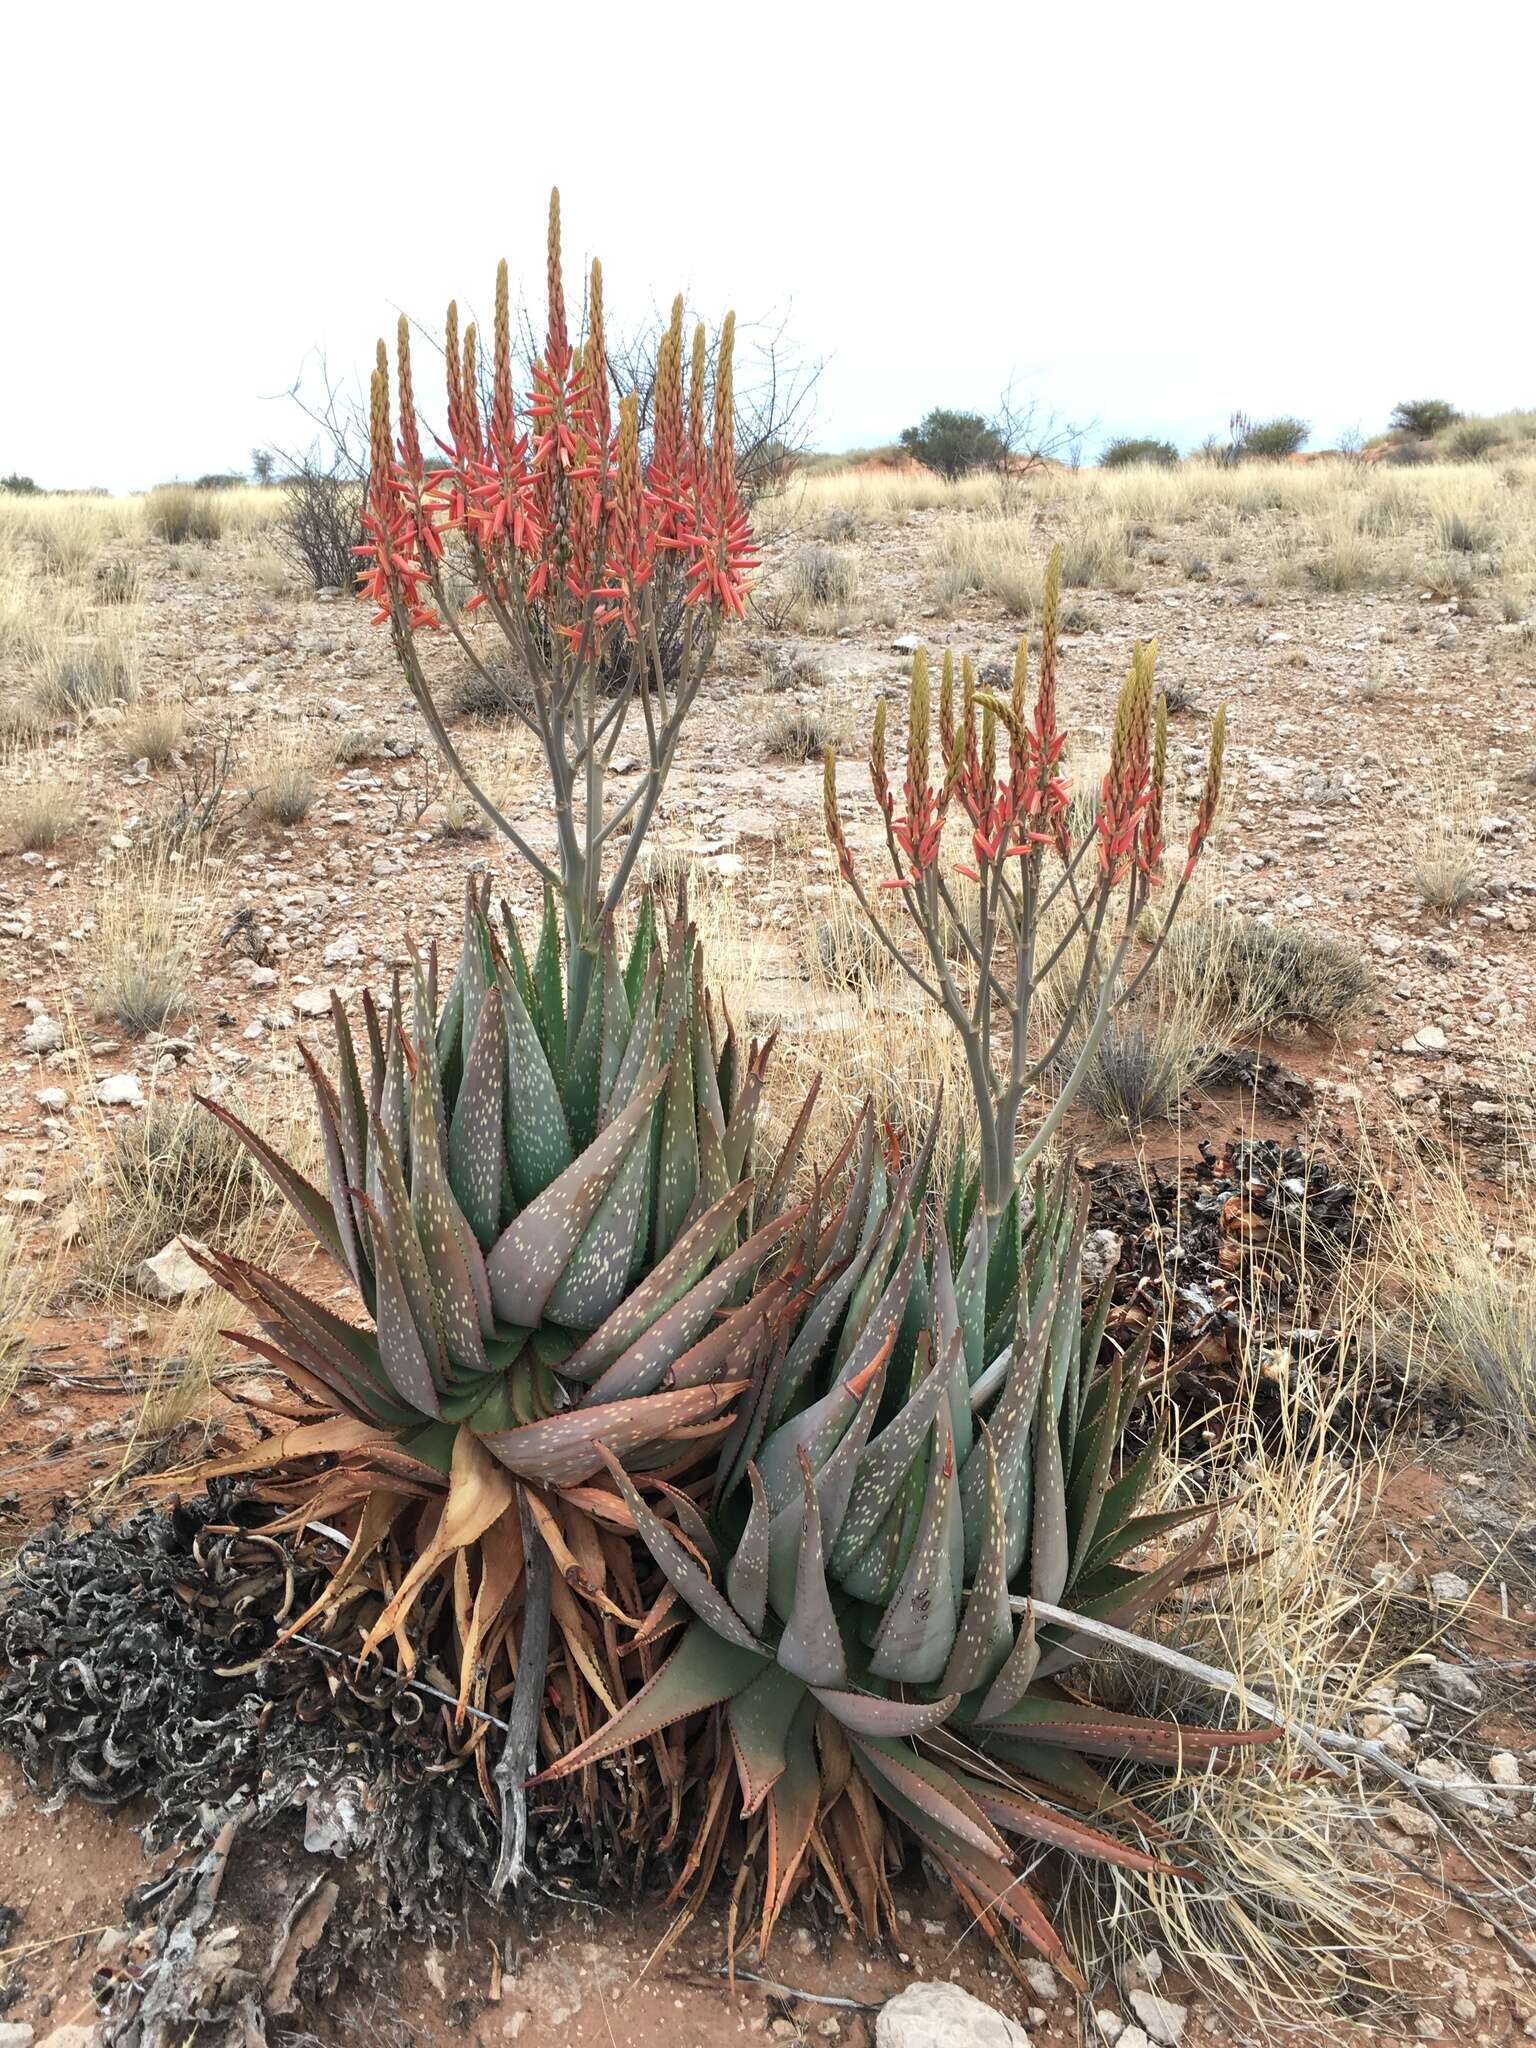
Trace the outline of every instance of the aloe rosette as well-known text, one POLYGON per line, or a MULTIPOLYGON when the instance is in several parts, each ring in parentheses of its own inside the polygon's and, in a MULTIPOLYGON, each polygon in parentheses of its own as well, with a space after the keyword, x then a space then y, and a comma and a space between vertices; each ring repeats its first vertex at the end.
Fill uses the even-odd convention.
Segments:
POLYGON ((1172 1873, 1171 1867, 1117 1839, 1092 1817, 1111 1800, 1100 1760, 1199 1765, 1265 1734, 1198 1729, 1107 1711, 1078 1697, 1062 1682, 1086 1640, 1035 1616, 1036 1600, 1124 1626, 1149 1612, 1198 1562, 1200 1542, 1151 1569, 1129 1560, 1190 1516, 1141 1510, 1158 1445, 1116 1472, 1117 1450, 1140 1384, 1143 1350, 1122 1357, 1106 1340, 1107 1291, 1085 1324, 1081 1291, 1085 1208, 1066 1173, 1037 1188, 1022 1229, 1014 1206, 994 1223, 957 1176, 928 1237, 921 1200, 927 1157, 893 1179, 866 1114, 847 1168, 848 1196, 819 1250, 820 1266, 800 1328, 759 1367, 719 1459, 717 1498, 704 1536, 645 1499, 645 1479, 607 1455, 607 1470, 686 1620, 673 1654, 618 1715, 545 1773, 553 1780, 708 1709, 718 1728, 702 1792, 704 1819, 679 1885, 708 1880, 722 1853, 734 1805, 763 1849, 763 1939, 811 1864, 825 1876, 851 1920, 895 1926, 886 1870, 905 1833, 923 1845, 986 1927, 1010 1923, 1076 1982, 1076 1970, 1020 1869, 1017 1841, 1172 1873))
POLYGON ((522 1566, 516 1486, 534 1489, 541 1525, 561 1541, 549 1501, 578 1491, 615 1453, 638 1469, 684 1470, 718 1440, 789 1295, 793 1258, 767 1286, 755 1286, 763 1261, 793 1241, 806 1212, 788 1200, 810 1102, 770 1170, 757 1172, 753 1140, 771 1044, 742 1046, 705 997, 697 938, 681 911, 663 941, 648 897, 624 959, 605 920, 582 1013, 570 1014, 553 900, 531 961, 509 912, 497 924, 471 884, 460 963, 440 1001, 434 964, 415 962, 410 995, 382 1008, 365 995, 366 1069, 340 1000, 332 999, 337 1058, 333 1079, 306 1048, 327 1165, 322 1191, 221 1105, 206 1104, 245 1143, 355 1287, 366 1321, 352 1321, 227 1251, 202 1254, 209 1271, 258 1318, 261 1335, 229 1333, 329 1412, 206 1469, 269 1474, 266 1491, 297 1504, 294 1518, 361 1510, 352 1551, 333 1596, 426 1499, 432 1515, 406 1547, 411 1566, 366 1636, 365 1651, 386 1639, 453 1553, 481 1546, 479 1582, 461 1687, 505 1620, 522 1566))

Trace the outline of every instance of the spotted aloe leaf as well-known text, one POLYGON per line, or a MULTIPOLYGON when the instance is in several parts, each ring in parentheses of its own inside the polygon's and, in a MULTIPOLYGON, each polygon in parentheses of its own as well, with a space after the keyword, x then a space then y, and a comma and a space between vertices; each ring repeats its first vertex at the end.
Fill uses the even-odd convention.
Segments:
POLYGON ((643 1741, 680 1720, 736 1696, 769 1666, 766 1657, 725 1641, 702 1623, 694 1620, 667 1661, 614 1718, 532 1780, 533 1785, 563 1778, 617 1751, 643 1741))
POLYGON ((520 1209, 526 1207, 566 1170, 574 1155, 558 1087, 543 1045, 518 984, 518 975, 503 962, 498 975, 505 1026, 508 1067, 504 1105, 506 1148, 512 1193, 520 1209))
POLYGON ((991 1436, 984 1432, 981 1445, 986 1481, 985 1511, 981 1550, 941 1683, 963 1695, 993 1679, 1006 1661, 1013 1646, 1014 1634, 1006 1569, 1006 1526, 991 1436))
POLYGON ((313 1234, 341 1265, 347 1266, 335 1213, 328 1198, 253 1130, 222 1105, 198 1093, 193 1099, 223 1124, 254 1157, 313 1234))
POLYGON ((1000 1728, 1037 1744, 1058 1745, 1085 1756, 1198 1768, 1224 1753, 1273 1741, 1278 1732, 1272 1725, 1246 1730, 1221 1730, 1189 1727, 1170 1721, 1117 1713, 1038 1690, 1018 1702, 999 1722, 1000 1728))
POLYGON ((462 1211, 483 1252, 491 1249, 499 1235, 505 1166, 503 1098, 505 1083, 505 1062, 499 989, 492 983, 480 1003, 478 1021, 464 1055, 463 1072, 449 1127, 449 1179, 462 1211))
POLYGON ((801 1455, 804 1509, 793 1601, 777 1651, 778 1661, 807 1684, 837 1688, 847 1685, 846 1653, 831 1600, 823 1553, 820 1513, 812 1473, 801 1455))
POLYGON ((770 1509, 757 1465, 749 1464, 746 1471, 751 1493, 751 1504, 744 1529, 726 1565, 726 1590, 734 1608, 755 1636, 761 1635, 765 1625, 768 1603, 770 1509))
POLYGON ((647 1505, 622 1466, 603 1442, 598 1441, 594 1447, 631 1513, 637 1531, 661 1572, 686 1605, 707 1625, 728 1642, 745 1649, 761 1649, 752 1631, 734 1611, 728 1598, 712 1582, 701 1560, 647 1505))
POLYGON ((561 956, 560 928, 553 890, 545 884, 540 935, 532 967, 532 978, 537 1004, 536 1018, 551 1067, 556 1074, 564 1072, 567 1050, 567 1036, 561 956))
POLYGON ((780 1664, 771 1664, 729 1701, 726 1718, 738 1764, 743 1794, 742 1814, 749 1817, 761 1804, 788 1767, 788 1746, 791 1727, 808 1695, 803 1682, 780 1664))
POLYGON ((931 1684, 941 1677, 954 1644, 962 1600, 963 1535, 947 1404, 942 1404, 935 1422, 925 1491, 915 1540, 901 1579, 886 1606, 873 1645, 869 1668, 876 1676, 914 1684, 931 1684))
POLYGON ((520 1427, 485 1434, 484 1441, 498 1459, 519 1476, 542 1484, 565 1487, 579 1484, 601 1468, 601 1458, 595 1447, 600 1441, 621 1460, 651 1444, 665 1442, 679 1432, 716 1419, 744 1390, 744 1382, 734 1381, 706 1387, 679 1389, 592 1408, 570 1410, 520 1427))
POLYGON ((444 1368, 428 1354, 413 1302, 402 1275, 393 1237, 381 1213, 364 1199, 374 1233, 377 1288, 376 1322, 381 1362, 389 1380, 404 1401, 420 1413, 434 1418, 441 1413, 434 1373, 444 1368))
MULTIPOLYGON (((540 1190, 498 1240, 486 1263, 496 1313, 504 1322, 530 1326, 538 1322, 632 1146, 644 1143, 649 1117, 666 1077, 656 1074, 585 1152, 540 1190)), ((627 1251, 628 1240, 615 1229, 613 1249, 599 1245, 589 1254, 598 1265, 627 1251)))

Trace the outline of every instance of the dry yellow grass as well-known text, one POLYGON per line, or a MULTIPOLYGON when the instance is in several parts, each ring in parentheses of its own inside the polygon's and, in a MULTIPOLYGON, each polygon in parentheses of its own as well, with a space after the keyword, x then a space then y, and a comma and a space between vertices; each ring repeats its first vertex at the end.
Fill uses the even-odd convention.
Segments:
POLYGON ((184 858, 159 846, 119 855, 108 867, 98 895, 91 953, 95 999, 100 1012, 135 1034, 164 1029, 182 1008, 208 948, 221 870, 213 859, 184 858))

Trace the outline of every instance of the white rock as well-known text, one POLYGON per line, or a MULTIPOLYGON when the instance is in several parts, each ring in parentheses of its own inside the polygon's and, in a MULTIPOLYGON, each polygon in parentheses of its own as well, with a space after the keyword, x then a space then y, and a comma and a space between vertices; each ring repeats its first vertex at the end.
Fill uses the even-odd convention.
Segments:
POLYGON ((317 1018, 329 1014, 332 992, 328 989, 310 989, 298 991, 292 998, 292 1007, 299 1016, 317 1018))
POLYGON ((1512 1752, 1498 1752, 1491 1757, 1488 1769, 1489 1778, 1496 1785, 1508 1788, 1519 1788, 1523 1782, 1518 1761, 1512 1752))
POLYGON ((1051 1966, 1041 1958, 1031 1958, 1024 1961, 1022 1966, 1025 1977, 1036 1996, 1047 2004, 1061 1996, 1061 1986, 1051 1966))
POLYGON ((1188 2015, 1186 2006, 1148 1989, 1134 1989, 1129 1994, 1129 2002, 1139 2022, 1152 2041, 1163 2044, 1163 2048, 1177 2048, 1183 2034, 1188 2015))
POLYGON ((1106 1227, 1090 1231, 1084 1241, 1082 1256, 1082 1280, 1084 1288, 1090 1293, 1096 1292, 1105 1282, 1118 1265, 1122 1252, 1122 1240, 1116 1232, 1106 1227))
POLYGON ((1096 2025, 1105 2040, 1114 2045, 1123 2039, 1126 2032, 1126 2023, 1121 2015, 1108 2008, 1095 2008, 1093 2016, 1096 2025))
POLYGON ((212 1285, 211 1277, 198 1265, 178 1239, 173 1239, 151 1258, 140 1263, 135 1276, 136 1290, 151 1299, 165 1303, 171 1303, 201 1292, 212 1285))
POLYGON ((884 2005, 876 2021, 876 2048, 1030 2048, 1028 2033, 1022 2028, 953 1983, 913 1983, 884 2005))
POLYGON ((1435 1025, 1425 1025, 1417 1030, 1410 1040, 1406 1041, 1403 1050, 1408 1051, 1442 1052, 1447 1049, 1448 1041, 1444 1030, 1435 1025))
POLYGON ((60 1023, 45 1012, 39 1012, 22 1031, 21 1041, 24 1052, 43 1054, 62 1048, 64 1044, 64 1032, 60 1023))
POLYGON ((125 1106, 137 1108, 143 1107, 143 1098, 136 1075, 126 1072, 109 1076, 98 1084, 95 1091, 95 1100, 103 1106, 125 1106))
POLYGON ((35 2038, 34 2028, 30 2024, 22 2022, 0 2022, 0 2048, 30 2048, 35 2038))
POLYGON ((1440 1697, 1458 1705, 1474 1706, 1482 1700, 1482 1691, 1477 1681, 1461 1666, 1437 1659, 1427 1669, 1427 1681, 1431 1689, 1440 1697))
POLYGON ((1431 1593, 1442 1602, 1459 1604, 1471 1599, 1472 1587, 1467 1580, 1452 1572, 1444 1571, 1433 1575, 1429 1582, 1431 1593))
POLYGON ((45 1110, 51 1113, 60 1113, 68 1107, 69 1099, 67 1091, 60 1087, 49 1087, 36 1091, 35 1100, 45 1110))
POLYGON ((356 934, 346 933, 333 941, 324 949, 323 964, 328 967, 347 963, 359 958, 362 950, 361 941, 356 934))

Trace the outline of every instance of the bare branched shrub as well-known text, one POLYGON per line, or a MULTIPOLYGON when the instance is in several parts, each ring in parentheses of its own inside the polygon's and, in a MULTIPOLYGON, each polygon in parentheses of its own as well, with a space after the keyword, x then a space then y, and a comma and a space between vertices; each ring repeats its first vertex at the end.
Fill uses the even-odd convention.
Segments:
POLYGON ((356 474, 339 459, 329 466, 317 456, 303 458, 282 482, 282 512, 272 532, 272 544, 278 556, 312 589, 334 588, 350 592, 354 586, 358 559, 354 551, 362 542, 362 485, 356 474))

